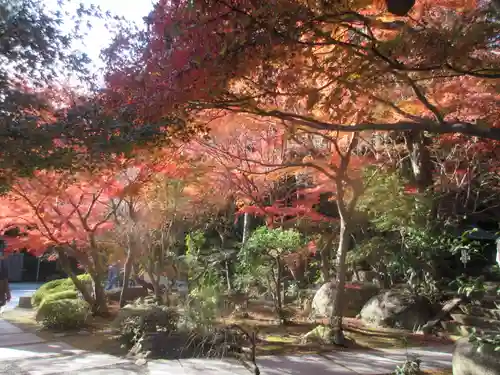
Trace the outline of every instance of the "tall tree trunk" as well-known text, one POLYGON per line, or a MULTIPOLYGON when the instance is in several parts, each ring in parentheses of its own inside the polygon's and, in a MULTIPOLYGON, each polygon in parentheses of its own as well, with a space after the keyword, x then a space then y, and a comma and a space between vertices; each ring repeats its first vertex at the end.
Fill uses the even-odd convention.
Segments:
POLYGON ((97 315, 101 316, 105 316, 109 314, 107 300, 103 284, 102 276, 97 273, 92 275, 94 286, 95 304, 94 302, 93 310, 97 315))
POLYGON ((429 140, 422 131, 411 131, 405 136, 405 140, 408 151, 411 164, 412 174, 419 192, 425 192, 429 187, 433 185, 432 162, 429 147, 429 140))
POLYGON ((227 260, 225 260, 225 270, 226 278, 228 293, 230 293, 232 289, 231 284, 229 268, 229 264, 227 260))
MULTIPOLYGON (((430 151, 430 141, 428 137, 426 137, 424 133, 420 131, 410 131, 406 137, 405 135, 405 140, 409 154, 412 170, 412 174, 419 192, 423 193, 433 186, 434 182, 433 175, 433 166, 430 151)), ((438 203, 435 199, 432 203, 429 220, 433 220, 437 219, 439 210, 438 203)))
POLYGON ((333 304, 333 310, 332 315, 330 318, 330 323, 332 330, 332 340, 337 345, 344 345, 344 337, 342 323, 344 308, 345 285, 347 269, 346 258, 347 252, 349 248, 351 229, 349 224, 344 217, 341 217, 340 235, 336 258, 336 267, 337 271, 336 280, 336 292, 333 304))
POLYGON ((278 257, 275 262, 276 266, 276 274, 274 275, 274 279, 276 291, 275 301, 276 307, 276 312, 280 321, 280 325, 286 323, 286 321, 283 310, 282 285, 282 266, 281 262, 278 257))
POLYGON ((245 243, 248 239, 250 232, 250 218, 249 213, 244 213, 243 219, 244 217, 243 224, 243 235, 242 242, 245 243))
POLYGON ((119 301, 120 307, 121 307, 125 306, 126 301, 125 299, 127 291, 129 287, 130 276, 131 274, 133 263, 133 252, 131 246, 129 246, 129 247, 126 260, 124 267, 124 272, 123 283, 120 298, 120 303, 119 301))
MULTIPOLYGON (((78 291, 82 294, 83 298, 91 307, 95 306, 96 302, 86 285, 81 281, 78 278, 72 269, 68 258, 66 254, 63 250, 56 249, 58 256, 59 263, 64 271, 69 277, 73 282, 78 291)), ((98 313, 93 310, 92 313, 98 313)))
POLYGON ((324 283, 330 281, 331 275, 331 252, 332 240, 332 236, 329 236, 325 244, 320 251, 321 265, 320 270, 322 279, 324 283))

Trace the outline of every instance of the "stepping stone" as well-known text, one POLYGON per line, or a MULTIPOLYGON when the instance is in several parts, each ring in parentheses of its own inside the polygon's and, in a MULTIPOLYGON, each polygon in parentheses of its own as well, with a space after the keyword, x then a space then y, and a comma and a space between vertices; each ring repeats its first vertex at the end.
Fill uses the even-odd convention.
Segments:
POLYGON ((30 309, 33 307, 31 301, 31 297, 29 296, 22 296, 20 297, 19 298, 18 307, 21 308, 30 309))
POLYGON ((28 345, 24 345, 8 348, 2 348, 0 351, 0 362, 5 361, 16 361, 20 359, 37 358, 49 357, 63 355, 75 355, 84 353, 84 351, 75 349, 66 343, 58 342, 53 342, 49 343, 41 343, 28 345))
POLYGON ((0 335, 0 348, 11 347, 19 345, 25 345, 44 342, 43 339, 31 333, 24 333, 4 334, 3 331, 0 335))
POLYGON ((4 320, 1 320, 0 318, 0 337, 4 336, 5 335, 15 334, 19 333, 23 333, 23 331, 19 328, 11 324, 4 320))
MULTIPOLYGON (((69 356, 64 356, 44 358, 35 358, 28 360, 18 361, 16 364, 20 370, 28 373, 31 375, 68 374, 72 374, 80 372, 86 374, 88 370, 101 368, 130 362, 124 359, 110 355, 84 352, 85 353, 69 356)), ((110 373, 109 368, 103 374, 110 373)))

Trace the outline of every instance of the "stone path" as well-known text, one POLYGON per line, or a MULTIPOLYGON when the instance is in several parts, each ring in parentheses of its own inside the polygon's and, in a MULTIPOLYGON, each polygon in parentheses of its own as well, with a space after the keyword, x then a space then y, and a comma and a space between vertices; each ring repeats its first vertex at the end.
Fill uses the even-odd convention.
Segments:
MULTIPOLYGON (((193 359, 178 361, 165 361, 157 360, 148 362, 146 366, 140 366, 126 359, 100 353, 92 353, 75 349, 62 342, 47 342, 32 333, 26 333, 0 318, 0 374, 4 375, 84 375, 131 375, 135 374, 148 375, 193 375, 203 373, 203 375, 247 375, 251 373, 236 361, 193 359)), ((259 357, 258 364, 262 375, 300 375, 304 374, 325 375, 364 375, 389 374, 405 360, 405 350, 381 350, 379 351, 362 351, 338 352, 325 355, 316 355, 272 357, 259 357)), ((409 349, 409 353, 421 356, 423 369, 444 368, 451 368, 451 346, 440 346, 432 348, 409 349)))

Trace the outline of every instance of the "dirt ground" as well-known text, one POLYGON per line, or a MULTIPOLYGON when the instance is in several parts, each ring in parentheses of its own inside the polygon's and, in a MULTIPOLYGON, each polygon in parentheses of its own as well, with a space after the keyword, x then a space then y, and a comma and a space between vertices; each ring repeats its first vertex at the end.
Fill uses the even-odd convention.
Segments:
POLYGON ((449 339, 429 335, 415 334, 404 330, 373 328, 367 327, 357 318, 344 318, 344 332, 347 339, 346 348, 339 348, 338 346, 312 343, 301 344, 302 336, 320 324, 328 324, 328 320, 309 321, 298 314, 293 314, 289 325, 280 325, 276 324, 273 312, 268 308, 262 306, 258 307, 252 306, 249 312, 249 317, 244 319, 235 318, 230 315, 220 320, 222 324, 238 324, 249 330, 255 330, 260 341, 257 348, 257 354, 280 354, 299 353, 306 354, 339 350, 361 350, 381 348, 395 348, 431 346, 452 343, 449 339))
MULTIPOLYGON (((244 319, 227 316, 220 319, 220 324, 238 324, 250 331, 256 330, 258 340, 257 349, 257 355, 284 354, 308 354, 338 350, 360 350, 374 348, 397 348, 444 344, 449 344, 449 340, 428 335, 420 335, 396 329, 374 329, 366 327, 357 319, 351 318, 344 318, 345 332, 347 340, 346 348, 316 343, 301 343, 302 336, 321 323, 327 323, 321 321, 313 322, 307 321, 298 315, 292 317, 290 325, 280 325, 276 324, 272 311, 265 308, 253 308, 249 311, 249 317, 244 319)), ((3 318, 25 330, 34 333, 48 341, 63 341, 78 349, 98 351, 118 355, 126 354, 126 349, 121 347, 116 337, 110 329, 110 324, 118 312, 118 304, 110 304, 110 317, 106 318, 93 317, 89 321, 88 327, 82 330, 73 332, 57 332, 41 329, 34 319, 35 312, 32 310, 18 309, 4 313, 3 318)), ((445 375, 445 373, 433 375, 445 375)))

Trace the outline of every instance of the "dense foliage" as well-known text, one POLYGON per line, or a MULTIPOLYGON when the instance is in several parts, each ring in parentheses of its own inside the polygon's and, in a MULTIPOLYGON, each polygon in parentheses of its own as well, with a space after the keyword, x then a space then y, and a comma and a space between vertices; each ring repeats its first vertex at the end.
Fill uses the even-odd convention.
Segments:
MULTIPOLYGON (((0 74, 0 93, 4 98, 0 114, 1 137, 0 174, 6 192, 1 198, 0 223, 10 251, 25 248, 37 255, 49 253, 69 275, 72 282, 49 282, 34 295, 34 305, 52 309, 59 319, 47 325, 67 324, 59 311, 66 304, 76 312, 78 324, 84 321, 87 306, 94 315, 109 312, 104 287, 108 265, 117 260, 124 261, 124 291, 130 278, 154 292, 156 302, 175 306, 178 295, 190 324, 213 326, 228 304, 246 305, 250 296, 265 305, 267 296, 281 324, 289 320, 287 305, 318 282, 334 281, 336 286, 330 323, 333 341, 342 345, 345 286, 354 271, 375 271, 376 281, 386 287, 403 286, 408 292, 440 300, 440 289, 462 273, 481 273, 495 261, 491 247, 500 223, 499 156, 499 17, 493 2, 419 0, 401 9, 394 2, 357 0, 339 2, 190 0, 158 1, 140 29, 120 22, 113 43, 102 53, 106 63, 105 88, 99 91, 55 85, 63 72, 88 78, 85 56, 72 51, 70 42, 81 35, 64 35, 59 26, 62 14, 49 14, 37 1, 23 0, 0 7, 0 21, 6 31, 0 37, 0 56, 6 63, 0 74), (74 259, 92 280, 85 284, 70 266, 74 259), (72 305, 76 289, 85 301, 72 305), (476 241, 473 234, 481 230, 489 235, 476 241), (183 292, 176 281, 186 284, 183 292)), ((157 324, 172 329, 163 317, 145 328, 143 317, 131 317, 122 327, 129 342, 134 344, 157 324)), ((78 19, 103 16, 97 7, 80 8, 78 19)))

